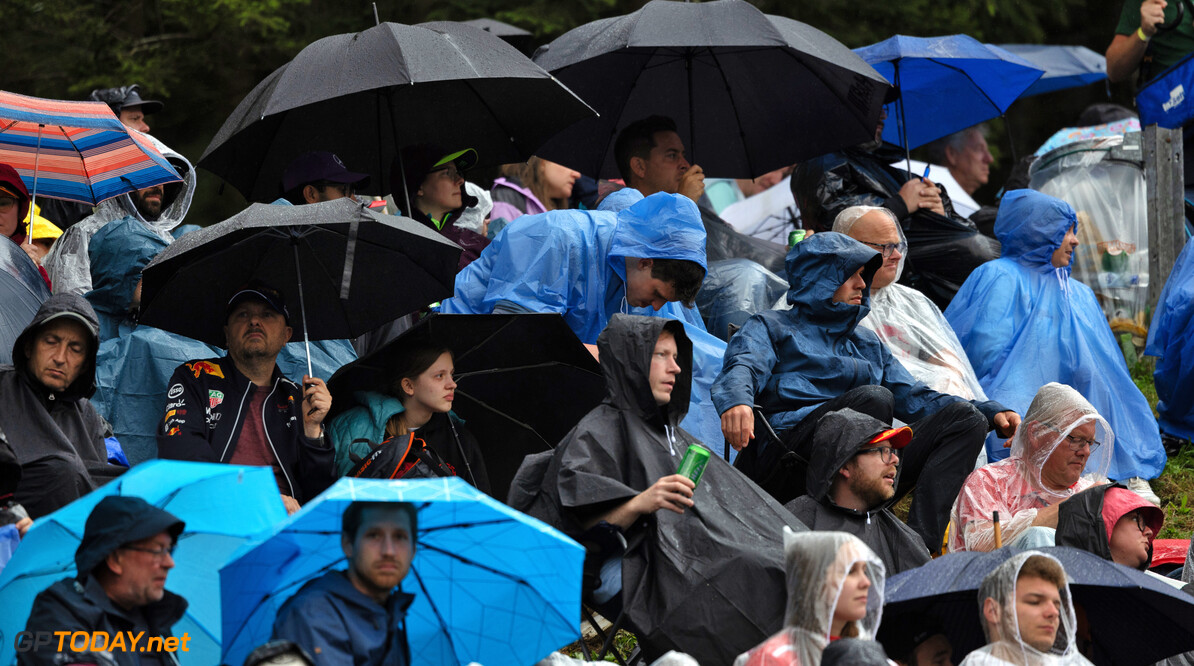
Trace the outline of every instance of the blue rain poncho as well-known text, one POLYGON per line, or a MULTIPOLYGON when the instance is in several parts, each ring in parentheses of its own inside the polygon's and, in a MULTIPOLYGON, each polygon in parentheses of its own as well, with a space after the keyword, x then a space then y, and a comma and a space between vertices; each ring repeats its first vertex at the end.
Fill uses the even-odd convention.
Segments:
POLYGON ((684 196, 660 193, 645 198, 631 189, 625 202, 636 201, 618 211, 557 210, 538 215, 522 216, 505 227, 479 257, 456 276, 455 296, 442 302, 442 312, 456 314, 488 314, 501 304, 533 312, 559 312, 582 343, 593 344, 614 313, 669 317, 682 321, 694 345, 694 384, 689 412, 682 427, 714 447, 723 441, 719 419, 709 400, 709 389, 720 367, 726 343, 707 333, 699 311, 671 301, 660 310, 630 307, 625 297, 625 258, 662 258, 690 260, 706 268, 705 233, 697 206, 684 196))
POLYGON ((1155 385, 1159 401, 1157 405, 1161 427, 1166 433, 1194 440, 1194 391, 1189 390, 1194 384, 1194 244, 1188 241, 1172 270, 1160 297, 1158 306, 1152 321, 1145 353, 1158 358, 1154 374, 1155 385))
MULTIPOLYGON (((1072 386, 1106 418, 1115 434, 1116 448, 1108 474, 1112 479, 1154 478, 1160 474, 1166 460, 1155 419, 1147 402, 1130 377, 1124 359, 1091 288, 1071 278, 1069 267, 1055 268, 1051 262, 1052 254, 1061 244, 1067 231, 1078 224, 1075 212, 1068 203, 1033 190, 1016 190, 1003 197, 994 230, 1003 247, 1003 256, 974 270, 944 314, 959 338, 988 397, 1024 414, 1039 388, 1050 381, 1072 386)), ((986 444, 991 461, 1006 458, 1009 452, 993 434, 986 444)))

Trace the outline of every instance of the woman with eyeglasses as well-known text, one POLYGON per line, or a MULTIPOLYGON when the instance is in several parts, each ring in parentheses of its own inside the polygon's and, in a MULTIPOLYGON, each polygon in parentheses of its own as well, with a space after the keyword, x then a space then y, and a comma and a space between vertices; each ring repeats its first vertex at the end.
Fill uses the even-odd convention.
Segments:
POLYGON ((1164 521, 1164 512, 1118 483, 1092 487, 1077 494, 1059 506, 1056 545, 1073 547, 1091 552, 1103 558, 1134 569, 1147 570, 1151 563, 1153 551, 1153 542, 1164 521))
POLYGON ((1002 532, 1002 545, 1031 548, 1055 545, 1059 507, 1076 493, 1096 485, 1108 483, 1106 473, 1110 463, 1115 438, 1106 421, 1084 397, 1071 387, 1049 382, 1038 391, 1012 441, 1010 457, 982 467, 969 475, 953 507, 948 537, 949 551, 989 551, 997 548, 993 513, 998 511, 1002 532))
POLYGON ((470 229, 455 225, 465 209, 478 206, 478 199, 468 194, 465 188, 465 172, 478 162, 478 153, 470 148, 449 152, 434 144, 417 144, 403 149, 391 168, 391 186, 393 199, 403 215, 416 220, 439 232, 463 248, 458 270, 477 258, 490 241, 486 236, 470 229))

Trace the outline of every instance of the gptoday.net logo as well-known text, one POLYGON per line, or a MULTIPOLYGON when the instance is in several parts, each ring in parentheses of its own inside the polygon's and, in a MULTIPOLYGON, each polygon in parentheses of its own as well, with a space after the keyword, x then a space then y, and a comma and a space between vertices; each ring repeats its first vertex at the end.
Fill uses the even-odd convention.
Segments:
POLYGON ((77 653, 92 652, 189 652, 189 633, 184 633, 182 637, 174 637, 164 638, 160 636, 145 637, 145 632, 67 631, 24 631, 16 634, 14 645, 16 652, 21 653, 52 647, 56 652, 64 652, 68 651, 77 653))

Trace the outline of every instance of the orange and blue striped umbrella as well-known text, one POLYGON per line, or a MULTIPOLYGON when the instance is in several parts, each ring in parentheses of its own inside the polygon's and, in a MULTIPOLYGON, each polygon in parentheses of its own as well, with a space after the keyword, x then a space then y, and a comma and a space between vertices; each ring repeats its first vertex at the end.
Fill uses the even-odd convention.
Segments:
POLYGON ((124 126, 104 102, 49 100, 0 91, 0 162, 13 166, 31 191, 36 195, 88 204, 94 204, 130 191, 181 180, 180 176, 145 136, 124 126))

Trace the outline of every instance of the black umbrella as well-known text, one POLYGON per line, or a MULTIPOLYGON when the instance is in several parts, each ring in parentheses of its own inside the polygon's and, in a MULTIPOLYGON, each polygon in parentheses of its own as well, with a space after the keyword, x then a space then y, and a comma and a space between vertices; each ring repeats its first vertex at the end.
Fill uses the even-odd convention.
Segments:
POLYGON ((529 54, 534 45, 533 41, 534 37, 531 32, 506 23, 489 18, 480 18, 462 22, 463 23, 489 32, 503 39, 521 52, 529 54))
POLYGON ((654 114, 672 116, 694 162, 699 162, 708 174, 723 177, 750 177, 874 138, 883 100, 890 88, 886 80, 838 41, 811 26, 786 18, 766 15, 743 0, 690 3, 654 0, 629 15, 590 22, 564 34, 535 53, 535 62, 548 70, 596 109, 600 116, 579 122, 546 143, 536 154, 594 176, 619 177, 612 150, 617 133, 629 123, 654 114))
POLYGON ((198 164, 221 177, 252 201, 269 201, 280 194, 282 172, 293 158, 310 150, 325 150, 335 152, 351 170, 370 173, 376 193, 384 194, 390 181, 391 160, 402 146, 426 142, 436 143, 448 150, 475 148, 482 165, 526 161, 544 140, 571 124, 594 113, 587 105, 529 59, 495 35, 475 27, 451 22, 436 22, 411 26, 386 22, 355 34, 332 35, 312 43, 255 87, 230 116, 205 151, 198 164))
MULTIPOLYGON (((1057 558, 1066 572, 1075 606, 1082 605, 1090 624, 1095 653, 1093 663, 1132 666, 1150 664, 1167 657, 1194 649, 1194 597, 1138 571, 1103 559, 1089 552, 1065 547, 1039 549, 1057 558)), ((988 553, 972 552, 952 553, 888 579, 886 583, 884 615, 918 612, 939 618, 954 650, 955 660, 986 643, 982 628, 977 592, 984 577, 1011 556, 1022 551, 1012 546, 988 553)))
POLYGON ((225 221, 185 235, 161 252, 143 271, 141 322, 212 344, 224 346, 224 313, 230 296, 254 279, 281 290, 292 315, 290 323, 296 336, 317 340, 354 337, 452 294, 460 248, 426 226, 409 219, 379 214, 353 199, 344 199, 300 206, 255 204, 225 221))
POLYGON ((386 391, 395 378, 393 368, 411 343, 432 342, 448 346, 453 352, 457 388, 452 410, 461 417, 480 444, 495 498, 504 499, 516 471, 526 455, 552 449, 586 413, 600 403, 605 394, 605 380, 597 362, 558 314, 480 315, 432 315, 375 352, 341 368, 328 383, 333 396, 333 413, 355 405, 352 393, 363 390, 386 391))

